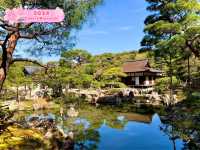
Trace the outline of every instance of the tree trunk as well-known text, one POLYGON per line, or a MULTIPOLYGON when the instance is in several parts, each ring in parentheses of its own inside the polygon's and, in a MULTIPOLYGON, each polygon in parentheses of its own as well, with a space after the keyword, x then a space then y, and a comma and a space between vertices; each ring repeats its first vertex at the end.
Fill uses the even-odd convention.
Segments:
POLYGON ((27 85, 25 84, 24 86, 25 94, 27 94, 27 85))
POLYGON ((172 62, 172 57, 170 53, 170 100, 172 103, 173 95, 173 75, 172 62))
POLYGON ((18 103, 19 105, 19 89, 17 85, 17 93, 16 100, 18 103))
POLYGON ((0 92, 2 91, 3 85, 7 75, 7 73, 9 69, 10 65, 12 62, 12 57, 20 35, 19 34, 18 32, 14 32, 12 33, 7 35, 2 46, 3 53, 2 54, 2 62, 0 68, 0 92))
POLYGON ((188 63, 187 62, 188 69, 188 84, 189 90, 190 92, 191 84, 191 77, 190 64, 190 56, 188 56, 188 61, 187 59, 188 63))
POLYGON ((32 88, 30 86, 29 89, 29 96, 31 100, 32 91, 32 88))

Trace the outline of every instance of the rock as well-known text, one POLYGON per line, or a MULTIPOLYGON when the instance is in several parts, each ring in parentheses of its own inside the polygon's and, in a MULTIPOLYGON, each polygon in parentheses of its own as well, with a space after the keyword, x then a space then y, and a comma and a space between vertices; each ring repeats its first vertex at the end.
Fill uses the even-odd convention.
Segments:
POLYGON ((74 140, 69 137, 68 137, 64 140, 63 144, 62 149, 67 150, 73 150, 74 148, 74 143, 75 145, 74 140))
POLYGON ((48 102, 44 99, 40 98, 41 99, 34 100, 33 106, 33 110, 35 110, 48 109, 50 107, 48 102))
POLYGON ((172 100, 168 94, 164 94, 162 97, 162 99, 163 103, 167 105, 167 106, 176 104, 178 101, 177 96, 175 95, 176 94, 172 95, 172 100))
POLYGON ((116 97, 116 104, 119 105, 120 105, 122 101, 121 97, 116 97))
POLYGON ((48 130, 44 137, 47 139, 51 139, 53 136, 52 129, 48 129, 48 130))
POLYGON ((34 116, 30 118, 29 117, 28 121, 31 122, 39 120, 39 117, 38 116, 34 116))
POLYGON ((68 111, 67 110, 67 115, 70 117, 77 117, 79 113, 77 113, 79 112, 75 110, 73 106, 72 105, 68 111))
POLYGON ((51 128, 55 126, 55 120, 54 122, 55 118, 53 116, 47 115, 49 116, 37 115, 38 116, 34 115, 32 116, 31 116, 27 118, 27 123, 30 127, 34 128, 38 128, 42 127, 43 129, 47 129, 51 128))
POLYGON ((133 91, 130 91, 128 97, 130 98, 134 98, 135 97, 133 91))
POLYGON ((160 95, 156 92, 152 92, 151 96, 150 94, 149 97, 150 100, 161 101, 161 99, 160 95))
POLYGON ((115 104, 121 101, 120 99, 116 99, 118 98, 114 95, 110 95, 112 96, 108 96, 100 97, 98 98, 97 103, 104 104, 115 104))
POLYGON ((119 91, 117 95, 119 98, 123 98, 124 96, 123 92, 121 91, 120 92, 119 91))
POLYGON ((68 134, 68 138, 69 137, 72 139, 74 139, 74 133, 73 132, 69 132, 68 134))
POLYGON ((70 132, 66 135, 63 130, 62 128, 55 128, 53 129, 48 129, 48 130, 44 137, 50 141, 51 141, 52 145, 53 145, 52 149, 61 149, 70 150, 74 149, 74 143, 73 136, 73 132, 70 132))
POLYGON ((173 96, 173 104, 176 104, 178 102, 177 95, 175 93, 173 96))
POLYGON ((57 126, 57 129, 61 135, 65 138, 68 136, 64 131, 62 127, 61 126, 57 126))
POLYGON ((170 98, 168 94, 164 94, 162 97, 162 99, 165 105, 166 104, 168 107, 171 103, 171 102, 170 98))

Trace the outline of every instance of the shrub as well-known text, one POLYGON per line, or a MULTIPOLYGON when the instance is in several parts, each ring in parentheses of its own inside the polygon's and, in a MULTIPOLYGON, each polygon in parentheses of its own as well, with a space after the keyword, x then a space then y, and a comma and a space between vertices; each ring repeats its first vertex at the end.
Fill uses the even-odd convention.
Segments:
MULTIPOLYGON (((157 79, 156 82, 156 87, 155 85, 156 91, 158 91, 159 93, 163 93, 162 92, 170 89, 170 77, 162 77, 164 78, 157 79)), ((181 82, 180 82, 179 78, 178 80, 175 76, 173 76, 172 81, 172 88, 175 89, 179 87, 181 82)))

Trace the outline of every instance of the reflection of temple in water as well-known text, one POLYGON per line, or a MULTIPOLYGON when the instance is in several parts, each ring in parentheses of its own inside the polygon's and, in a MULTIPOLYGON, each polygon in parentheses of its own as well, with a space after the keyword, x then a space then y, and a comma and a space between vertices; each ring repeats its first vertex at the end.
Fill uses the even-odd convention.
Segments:
POLYGON ((128 121, 134 121, 143 123, 150 124, 152 121, 153 115, 152 114, 146 115, 135 113, 122 113, 121 115, 125 117, 128 121))

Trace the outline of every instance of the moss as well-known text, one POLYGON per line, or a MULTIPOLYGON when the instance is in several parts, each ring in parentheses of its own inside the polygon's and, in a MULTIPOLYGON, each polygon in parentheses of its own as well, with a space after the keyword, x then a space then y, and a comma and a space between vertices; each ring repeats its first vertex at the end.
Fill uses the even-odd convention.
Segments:
POLYGON ((23 149, 32 149, 33 147, 37 149, 38 148, 45 148, 46 146, 46 142, 43 137, 43 134, 37 130, 33 129, 27 129, 21 128, 17 126, 9 126, 6 131, 1 134, 0 137, 0 149, 16 149, 14 150, 23 149))
POLYGON ((106 93, 107 95, 111 95, 116 94, 122 90, 118 88, 112 88, 114 89, 109 89, 106 93))

